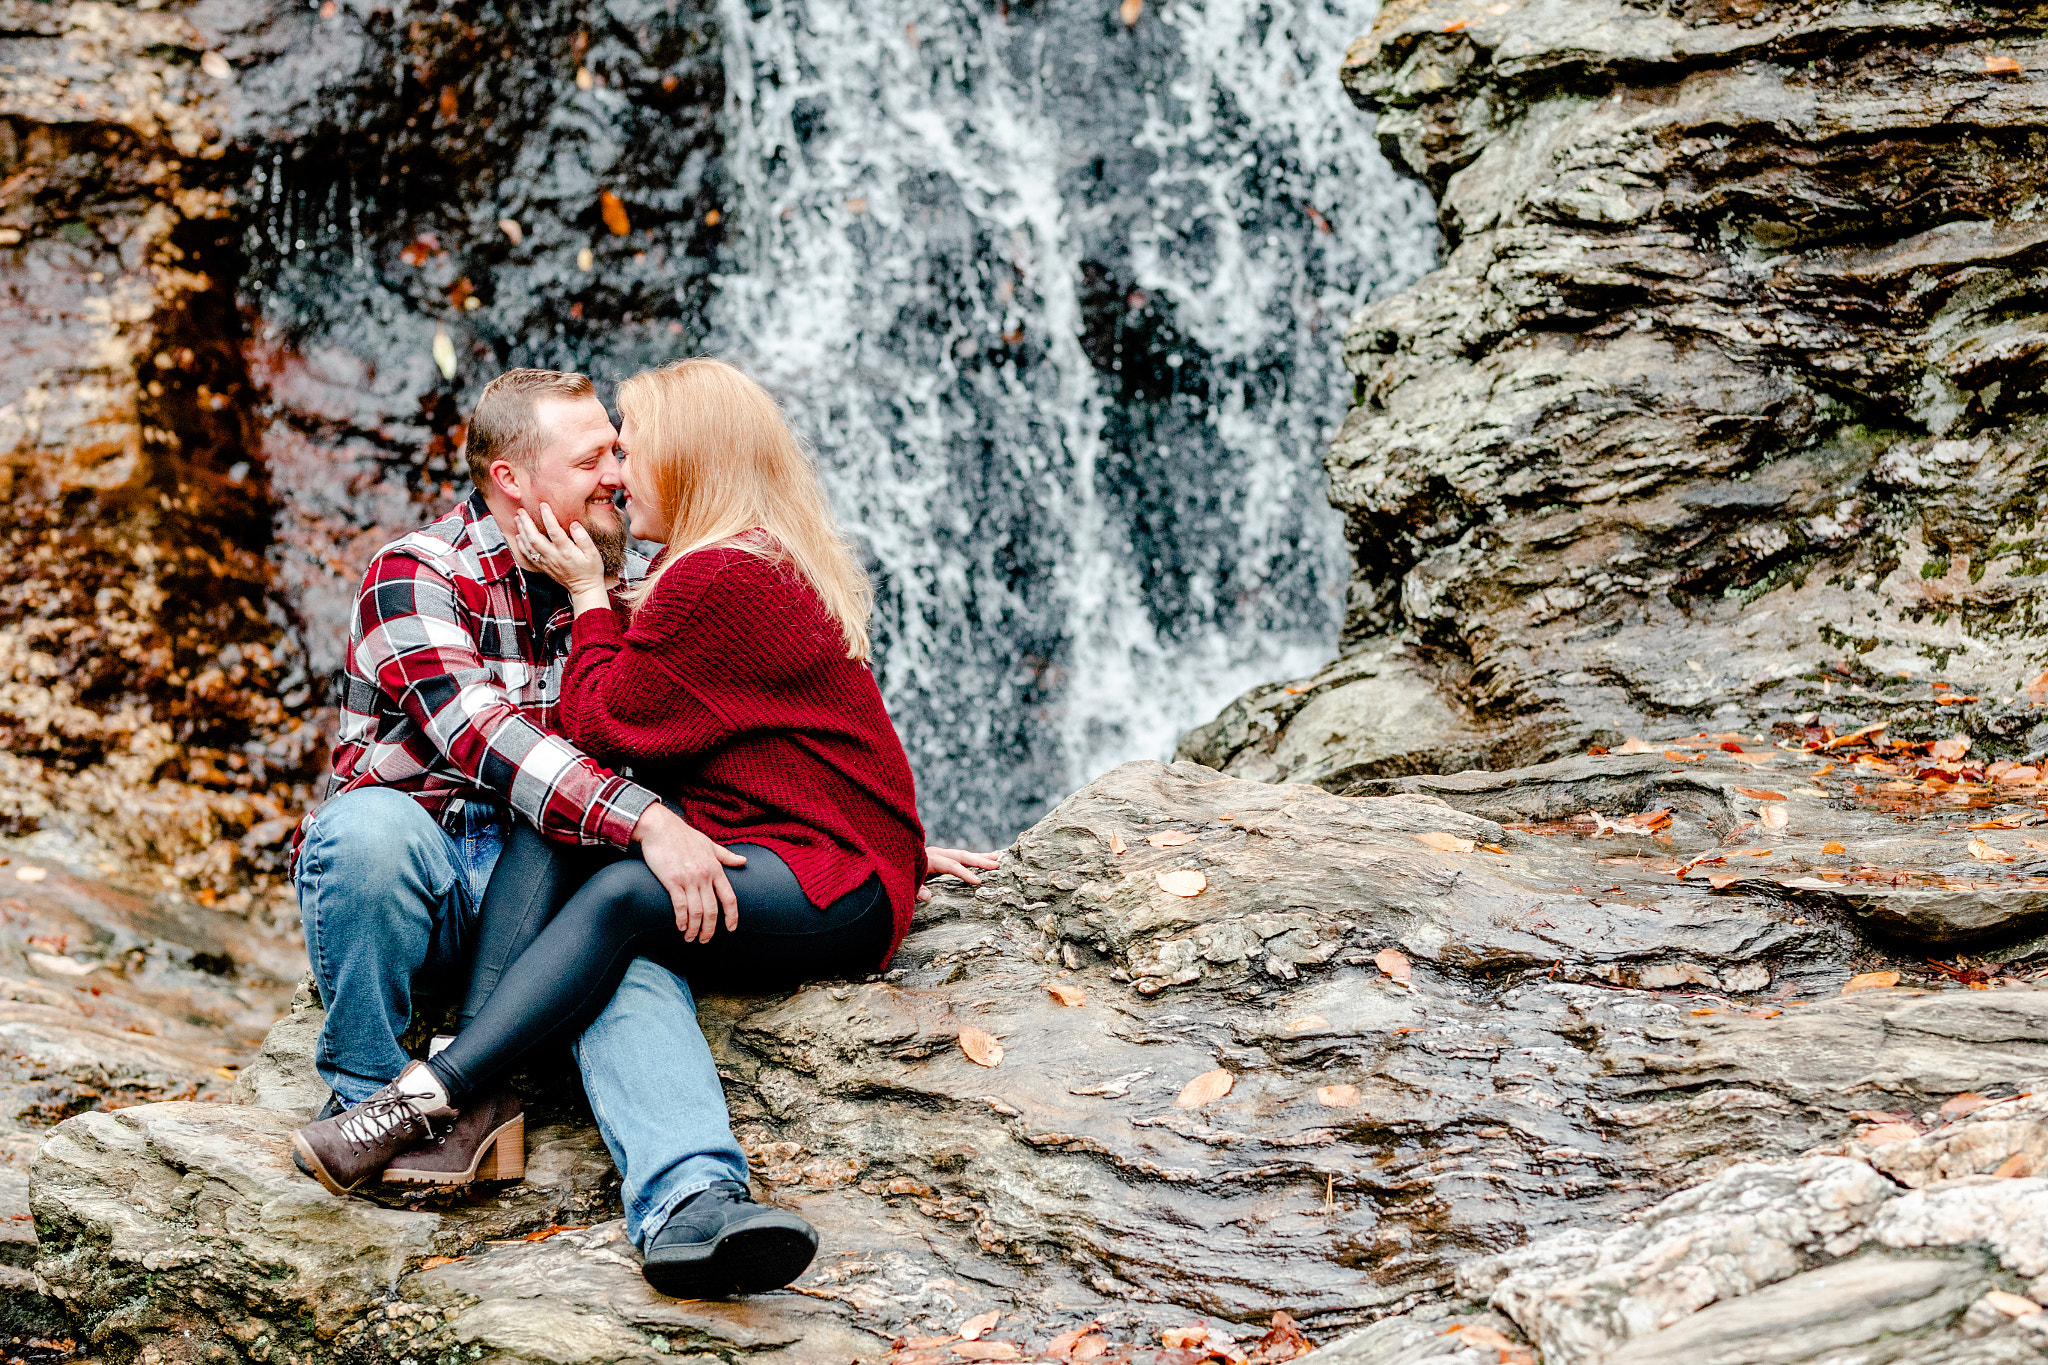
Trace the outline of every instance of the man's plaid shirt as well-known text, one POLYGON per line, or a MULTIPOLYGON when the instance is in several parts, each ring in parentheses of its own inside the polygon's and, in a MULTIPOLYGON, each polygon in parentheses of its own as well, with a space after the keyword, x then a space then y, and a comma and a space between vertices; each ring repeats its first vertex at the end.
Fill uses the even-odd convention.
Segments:
MULTIPOLYGON (((438 818, 458 799, 510 807, 556 839, 624 846, 655 794, 603 768, 556 734, 563 665, 570 648, 572 612, 557 611, 536 639, 524 584, 510 548, 479 493, 436 521, 384 547, 370 563, 356 603, 345 666, 340 724, 327 796, 375 784, 407 792, 438 818)), ((625 575, 630 582, 644 574, 648 560, 629 549, 625 575)))

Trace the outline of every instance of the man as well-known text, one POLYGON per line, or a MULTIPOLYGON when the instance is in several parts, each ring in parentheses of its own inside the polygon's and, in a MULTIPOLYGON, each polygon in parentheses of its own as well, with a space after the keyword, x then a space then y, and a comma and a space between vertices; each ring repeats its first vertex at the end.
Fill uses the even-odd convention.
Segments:
MULTIPOLYGON (((582 520, 612 570, 632 580, 644 572, 611 499, 621 486, 613 425, 586 377, 524 368, 501 375, 478 398, 466 446, 475 493, 441 519, 381 549, 368 568, 352 622, 329 799, 302 823, 294 868, 309 955, 327 1013, 315 1063, 333 1092, 323 1118, 360 1104, 412 1067, 398 1040, 410 1021, 415 975, 464 976, 467 938, 511 817, 525 818, 551 838, 624 848, 633 843, 682 908, 694 896, 712 896, 730 912, 734 899, 722 867, 743 862, 686 824, 645 789, 603 768, 553 732, 571 620, 566 594, 521 563, 509 536, 522 509, 538 521, 542 504, 582 520)), ((654 1258, 695 1266, 698 1280, 764 1287, 745 1249, 766 1239, 788 1251, 775 1271, 778 1286, 802 1272, 815 1249, 815 1233, 793 1215, 756 1206, 746 1194, 747 1163, 731 1133, 718 1077, 685 982, 641 959, 575 1051, 602 1134, 623 1176, 629 1235, 654 1258)), ((464 1110, 397 1111, 386 1124, 442 1139, 397 1159, 386 1178, 451 1185, 469 1177, 486 1150, 516 1154, 495 1173, 514 1177, 524 1171, 518 1103, 506 1091, 464 1110)), ((300 1148, 298 1164, 337 1192, 348 1190, 300 1148)))

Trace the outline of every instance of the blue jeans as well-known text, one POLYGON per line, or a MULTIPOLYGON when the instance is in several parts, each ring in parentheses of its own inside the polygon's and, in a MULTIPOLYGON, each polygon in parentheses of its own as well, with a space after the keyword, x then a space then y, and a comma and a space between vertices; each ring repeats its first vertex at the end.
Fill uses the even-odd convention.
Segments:
POLYGON ((628 1238, 641 1247, 686 1198, 719 1180, 748 1181, 747 1159, 734 1138, 716 1066, 698 1023, 693 996, 686 981, 643 957, 632 963, 608 1006, 581 1036, 574 1050, 599 1130, 620 1172, 628 1238))
MULTIPOLYGON (((414 799, 391 788, 365 787, 334 797, 307 820, 296 878, 309 955, 327 1014, 315 1056, 320 1075, 350 1105, 359 1102, 398 1074, 409 1059, 398 1042, 410 1020, 415 976, 439 976, 455 989, 466 978, 471 929, 502 844, 505 829, 479 812, 465 814, 462 836, 448 835, 414 799)), ((697 1022, 693 996, 685 981, 645 959, 636 959, 609 1004, 575 1044, 577 1061, 603 1137, 622 1176, 628 1235, 641 1246, 684 1199, 718 1180, 748 1180, 747 1160, 733 1137, 716 1066, 697 1022)))

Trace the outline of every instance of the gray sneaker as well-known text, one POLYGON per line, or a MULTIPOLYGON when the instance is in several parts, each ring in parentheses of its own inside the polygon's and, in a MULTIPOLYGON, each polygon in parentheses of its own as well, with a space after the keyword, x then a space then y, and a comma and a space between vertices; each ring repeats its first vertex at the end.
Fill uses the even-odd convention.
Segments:
POLYGON ((642 1274, 655 1290, 675 1298, 694 1299, 766 1292, 788 1285, 805 1272, 819 1245, 815 1230, 800 1216, 755 1204, 744 1184, 730 1180, 716 1183, 685 1200, 646 1244, 642 1274))

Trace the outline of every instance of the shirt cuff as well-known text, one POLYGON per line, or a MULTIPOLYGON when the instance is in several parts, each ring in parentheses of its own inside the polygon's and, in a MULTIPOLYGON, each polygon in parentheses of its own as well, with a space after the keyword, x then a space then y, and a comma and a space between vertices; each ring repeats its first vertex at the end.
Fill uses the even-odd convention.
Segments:
POLYGON ((618 643, 624 638, 615 607, 592 609, 579 613, 574 619, 572 626, 572 647, 590 643, 618 643))
POLYGON ((634 829, 646 810, 659 800, 655 793, 624 778, 614 776, 609 780, 592 809, 593 821, 586 833, 586 842, 607 842, 623 849, 632 843, 634 829))

